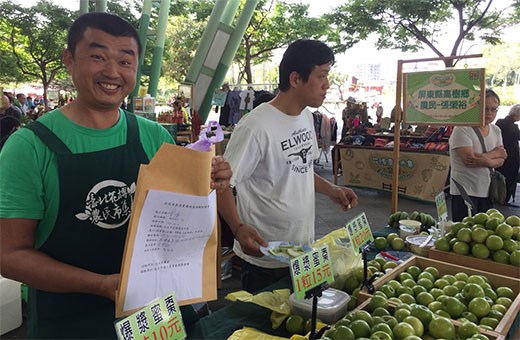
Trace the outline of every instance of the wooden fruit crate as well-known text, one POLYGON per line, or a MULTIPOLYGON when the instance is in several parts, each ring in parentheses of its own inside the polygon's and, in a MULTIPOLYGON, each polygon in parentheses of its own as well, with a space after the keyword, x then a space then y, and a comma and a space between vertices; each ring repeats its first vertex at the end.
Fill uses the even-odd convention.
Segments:
MULTIPOLYGON (((487 336, 490 340, 506 340, 506 336, 499 333, 495 331, 491 331, 484 329, 480 329, 480 333, 487 336)), ((355 308, 354 311, 365 310, 366 310, 371 298, 368 298, 355 308)), ((457 320, 451 320, 455 327, 456 331, 461 324, 461 322, 457 320)), ((393 310, 396 306, 390 303, 388 311, 392 314, 393 314, 393 310)), ((425 329, 427 329, 427 326, 425 326, 425 329)))
POLYGON ((490 259, 481 259, 466 255, 460 255, 452 252, 441 251, 432 246, 429 251, 428 257, 434 259, 446 262, 473 268, 497 274, 516 278, 520 278, 520 267, 518 267, 493 261, 490 259))
MULTIPOLYGON (((405 271, 410 266, 415 265, 422 269, 432 266, 438 269, 441 276, 447 274, 455 274, 459 272, 463 272, 469 275, 482 275, 488 278, 491 285, 495 288, 502 286, 508 287, 512 289, 516 297, 500 322, 497 326, 494 331, 501 335, 507 336, 510 329, 520 312, 520 277, 514 278, 472 268, 414 255, 410 258, 399 265, 391 271, 374 282, 374 287, 376 291, 383 285, 389 281, 397 278, 400 273, 405 271)), ((358 307, 362 305, 365 300, 369 299, 372 295, 368 293, 367 289, 363 288, 359 293, 358 298, 358 307)), ((520 334, 520 328, 515 331, 520 334)))

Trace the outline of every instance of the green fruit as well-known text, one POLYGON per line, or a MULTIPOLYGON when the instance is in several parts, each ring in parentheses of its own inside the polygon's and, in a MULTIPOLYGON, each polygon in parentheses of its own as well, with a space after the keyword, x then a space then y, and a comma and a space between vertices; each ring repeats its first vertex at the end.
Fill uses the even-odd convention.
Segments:
MULTIPOLYGON (((433 312, 428 307, 421 305, 413 305, 410 311, 410 315, 415 317, 419 319, 423 324, 424 325, 428 325, 431 320, 432 320, 433 316, 433 312)), ((434 303, 436 302, 431 302, 434 303)))
POLYGON ((485 325, 490 327, 493 329, 494 329, 498 326, 499 322, 497 319, 489 317, 484 317, 480 319, 479 324, 480 325, 485 325))
POLYGON ((471 253, 474 257, 482 259, 485 259, 489 257, 490 256, 490 252, 486 245, 481 243, 476 243, 471 249, 471 253))
POLYGON ((422 270, 417 266, 413 265, 411 266, 409 266, 406 270, 406 272, 410 274, 414 280, 418 280, 417 279, 422 270))
POLYGON ((442 310, 446 312, 450 315, 450 317, 455 319, 459 317, 463 313, 465 308, 464 304, 457 299, 457 298, 450 296, 443 301, 442 302, 442 310))
POLYGON ((410 324, 413 328, 415 332, 415 335, 419 337, 423 336, 424 332, 424 326, 422 322, 418 318, 411 315, 404 318, 403 322, 410 324))
POLYGON ((435 298, 430 293, 426 292, 420 292, 416 297, 416 302, 421 305, 426 306, 428 306, 430 303, 435 301, 435 298))
POLYGON ((471 300, 468 305, 468 310, 479 318, 486 316, 489 312, 491 308, 491 307, 485 298, 481 297, 476 297, 471 300))
POLYGON ((377 249, 382 250, 386 248, 387 244, 387 239, 385 237, 379 236, 381 237, 376 237, 376 240, 375 238, 374 243, 377 249))
POLYGON ((473 220, 476 224, 480 224, 485 225, 489 217, 489 215, 485 213, 481 212, 479 212, 473 216, 473 220))
POLYGON ((398 322, 402 322, 404 319, 406 317, 410 315, 412 315, 411 314, 410 310, 404 309, 398 309, 394 311, 394 315, 393 315, 398 322))
POLYGON ((511 239, 508 239, 504 240, 503 250, 504 250, 511 254, 513 252, 518 249, 518 246, 517 242, 511 239))
POLYGON ((287 319, 285 325, 287 332, 291 334, 304 334, 304 320, 302 316, 298 315, 290 315, 287 319))
POLYGON ((460 241, 458 241, 454 243, 452 247, 453 252, 454 252, 461 255, 465 255, 469 254, 469 252, 470 248, 468 243, 460 241))
POLYGON ((469 301, 476 297, 484 297, 485 295, 484 289, 479 285, 475 283, 467 283, 463 290, 464 297, 469 301))
POLYGON ((457 330, 457 333, 460 339, 467 339, 471 337, 476 334, 480 333, 478 326, 474 323, 470 321, 466 321, 461 323, 457 330))
POLYGON ((513 228, 509 225, 505 223, 502 223, 498 225, 495 230, 495 234, 499 236, 504 240, 511 239, 511 238, 513 234, 513 228))
POLYGON ((471 322, 476 323, 478 322, 478 317, 472 313, 468 311, 464 311, 461 315, 461 317, 471 322))
POLYGON ((510 258, 509 253, 502 249, 498 250, 497 250, 494 252, 492 257, 493 261, 501 263, 508 264, 510 263, 510 258))
POLYGON ((495 217, 489 217, 485 224, 485 229, 494 230, 496 230, 497 226, 501 223, 501 220, 499 218, 495 217))
POLYGON ((509 287, 501 286, 503 287, 499 287, 496 289, 496 293, 498 297, 504 297, 508 298, 512 300, 516 298, 514 291, 509 287))
POLYGON ((370 340, 392 340, 392 335, 389 334, 383 331, 377 331, 373 332, 372 330, 370 337, 370 340))
POLYGON ((370 327, 372 327, 374 323, 372 317, 370 313, 364 310, 360 310, 353 313, 353 320, 362 320, 366 322, 370 327))
POLYGON ((485 243, 488 248, 493 251, 502 249, 503 247, 503 240, 500 236, 496 235, 490 235, 486 240, 486 242, 485 243))
POLYGON ((387 235, 387 242, 390 243, 391 243, 391 241, 395 238, 399 237, 400 236, 396 233, 391 233, 387 235))
POLYGON ((488 235, 487 231, 483 228, 478 227, 473 229, 472 228, 471 236, 472 240, 479 243, 484 243, 488 235))
POLYGON ((374 311, 376 308, 381 307, 388 309, 388 303, 387 298, 382 296, 378 296, 374 295, 371 299, 368 305, 369 312, 370 311, 374 311))
POLYGON ((510 263, 515 266, 520 267, 520 249, 513 251, 510 255, 510 263))
POLYGON ((468 243, 472 240, 472 230, 466 227, 463 228, 462 228, 457 232, 457 236, 455 237, 461 241, 468 243))
POLYGON ((369 324, 364 320, 358 320, 360 319, 352 321, 350 328, 354 334, 354 335, 356 339, 364 337, 369 337, 371 333, 371 328, 369 324))
POLYGON ((393 334, 396 339, 403 339, 407 337, 407 336, 416 335, 415 330, 413 326, 406 322, 399 322, 393 329, 393 334))
POLYGON ((395 238, 391 241, 391 248, 394 250, 402 250, 405 248, 405 244, 403 239, 399 237, 395 238))
POLYGON ((353 331, 349 328, 343 325, 339 325, 341 326, 336 327, 332 334, 331 333, 331 338, 335 340, 336 339, 346 339, 350 340, 352 339, 356 339, 356 337, 353 331))
POLYGON ((438 269, 432 266, 429 266, 425 268, 424 271, 429 273, 432 274, 435 280, 439 278, 440 277, 440 273, 438 269))
POLYGON ((438 339, 455 339, 455 328, 451 320, 443 317, 436 317, 429 323, 428 327, 429 333, 433 338, 438 339))
POLYGON ((423 278, 427 279, 432 282, 436 281, 435 280, 435 278, 433 274, 427 271, 424 271, 418 275, 418 279, 423 279, 423 278))
POLYGON ((505 297, 498 297, 495 302, 495 304, 499 304, 504 306, 508 308, 510 307, 512 303, 512 299, 505 297))
POLYGON ((520 226, 520 217, 514 215, 510 215, 512 216, 507 217, 505 221, 507 224, 513 227, 518 226, 520 226))
POLYGON ((384 323, 380 323, 375 325, 371 328, 371 332, 374 333, 380 331, 384 332, 390 335, 393 335, 391 327, 388 324, 384 323))

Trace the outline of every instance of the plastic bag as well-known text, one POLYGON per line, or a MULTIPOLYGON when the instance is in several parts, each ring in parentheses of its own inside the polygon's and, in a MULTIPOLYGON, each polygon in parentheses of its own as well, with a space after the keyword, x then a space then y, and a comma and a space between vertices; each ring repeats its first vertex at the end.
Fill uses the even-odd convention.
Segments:
POLYGON ((279 289, 268 292, 261 292, 255 295, 253 295, 246 291, 239 291, 227 294, 225 298, 231 301, 235 301, 250 302, 271 310, 272 312, 270 317, 273 329, 277 329, 290 314, 291 312, 289 301, 290 289, 279 289))
POLYGON ((207 127, 201 130, 199 135, 199 139, 194 143, 188 145, 185 147, 201 151, 210 151, 211 145, 223 141, 224 137, 223 131, 219 123, 215 121, 209 121, 207 127))
POLYGON ((227 340, 287 340, 287 338, 279 337, 267 334, 260 331, 254 328, 248 327, 243 327, 243 328, 235 331, 227 340))
MULTIPOLYGON (((361 254, 356 254, 350 242, 346 228, 340 228, 329 233, 313 243, 311 247, 316 248, 324 245, 328 245, 335 280, 330 287, 345 291, 346 286, 347 278, 351 278, 355 276, 356 271, 362 270, 363 266, 362 258, 361 254)), ((346 289, 350 294, 349 289, 346 289)))

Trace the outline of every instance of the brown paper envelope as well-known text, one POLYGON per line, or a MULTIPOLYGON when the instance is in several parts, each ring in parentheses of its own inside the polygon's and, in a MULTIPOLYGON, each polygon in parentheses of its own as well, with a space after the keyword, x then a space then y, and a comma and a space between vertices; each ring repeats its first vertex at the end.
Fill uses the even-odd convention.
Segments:
MULTIPOLYGON (((141 165, 139 172, 126 241, 122 264, 120 285, 116 299, 116 317, 127 316, 139 309, 123 311, 128 282, 128 278, 138 224, 148 190, 159 190, 199 196, 207 196, 211 191, 210 187, 211 177, 211 161, 215 153, 214 148, 209 152, 201 152, 170 144, 164 143, 148 165, 141 165)), ((205 247, 203 257, 203 270, 202 297, 188 300, 178 301, 179 305, 186 305, 198 302, 216 300, 217 296, 216 282, 217 276, 216 260, 217 256, 217 224, 215 219, 213 231, 205 247)))

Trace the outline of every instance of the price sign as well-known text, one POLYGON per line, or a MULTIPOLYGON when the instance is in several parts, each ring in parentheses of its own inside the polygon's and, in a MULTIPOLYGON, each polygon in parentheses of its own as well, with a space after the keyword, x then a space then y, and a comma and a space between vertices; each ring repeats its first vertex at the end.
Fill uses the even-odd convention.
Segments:
POLYGON ((446 202, 444 192, 440 192, 435 198, 436 207, 437 211, 438 219, 440 221, 447 221, 447 218, 448 214, 446 202))
POLYGON ((356 253, 360 253, 360 249, 363 245, 369 241, 375 241, 371 231, 368 221, 364 212, 363 212, 347 223, 345 227, 346 227, 348 233, 354 249, 356 253))
POLYGON ((305 296, 305 293, 315 287, 325 282, 332 283, 334 280, 329 250, 327 244, 317 249, 314 249, 298 257, 291 260, 290 267, 294 291, 297 298, 302 300, 305 296))
POLYGON ((174 294, 173 293, 154 301, 142 309, 131 315, 118 321, 115 323, 116 333, 119 340, 144 340, 148 339, 175 340, 181 340, 186 338, 186 333, 179 307, 174 294))

